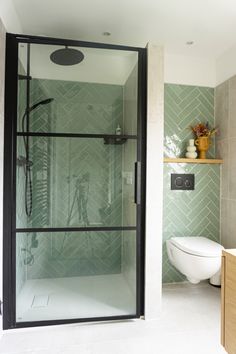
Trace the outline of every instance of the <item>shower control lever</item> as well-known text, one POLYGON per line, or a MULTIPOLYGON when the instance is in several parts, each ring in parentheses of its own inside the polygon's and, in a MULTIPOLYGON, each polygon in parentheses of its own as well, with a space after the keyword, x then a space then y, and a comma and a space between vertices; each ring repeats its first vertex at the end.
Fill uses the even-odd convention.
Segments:
POLYGON ((135 185, 134 196, 134 200, 135 204, 139 205, 141 202, 141 165, 140 161, 136 161, 138 162, 135 162, 135 180, 134 187, 135 185))

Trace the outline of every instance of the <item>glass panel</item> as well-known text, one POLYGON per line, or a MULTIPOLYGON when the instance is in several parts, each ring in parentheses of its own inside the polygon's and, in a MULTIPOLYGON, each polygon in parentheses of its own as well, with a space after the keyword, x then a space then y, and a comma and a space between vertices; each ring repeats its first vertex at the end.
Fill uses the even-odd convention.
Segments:
POLYGON ((111 232, 87 232, 33 233, 17 234, 16 243, 16 322, 81 318, 132 315, 136 314, 136 231, 113 231, 111 232))
MULTIPOLYGON (((84 59, 76 65, 58 65, 50 59, 51 54, 58 50, 67 50, 62 46, 30 44, 30 74, 33 78, 29 80, 30 90, 29 130, 33 132, 50 132, 104 134, 115 134, 119 126, 122 134, 137 135, 137 95, 138 73, 137 69, 138 57, 137 52, 102 49, 94 48, 70 47, 70 49, 77 49, 83 53, 84 59), (49 98, 54 100, 43 102, 49 98)), ((24 94, 28 80, 21 80, 18 99, 23 110, 18 116, 18 130, 23 131, 21 122, 26 106, 24 94)), ((26 58, 27 45, 20 43, 19 66, 23 72, 26 72, 27 63, 26 58)))
MULTIPOLYGON (((18 80, 18 132, 101 134, 117 134, 117 137, 94 138, 44 137, 17 137, 16 193, 16 228, 43 228, 136 226, 136 206, 134 202, 134 164, 137 159, 137 141, 119 135, 137 135, 137 113, 138 53, 131 51, 108 50, 95 48, 70 47, 19 43, 18 80), (59 65, 61 60, 65 62, 65 55, 72 51, 81 61, 75 65, 59 65), (58 55, 58 51, 64 55, 58 55)), ((16 322, 131 315, 136 316, 136 231, 109 231, 61 232, 52 233, 16 233, 16 322)))
POLYGON ((90 138, 68 138, 30 137, 28 147, 29 162, 25 161, 27 155, 23 137, 18 137, 17 144, 17 167, 16 182, 17 196, 16 200, 17 228, 42 227, 79 227, 136 226, 136 204, 134 204, 134 163, 136 159, 136 140, 126 140, 121 144, 105 143, 103 138, 98 139, 90 138))

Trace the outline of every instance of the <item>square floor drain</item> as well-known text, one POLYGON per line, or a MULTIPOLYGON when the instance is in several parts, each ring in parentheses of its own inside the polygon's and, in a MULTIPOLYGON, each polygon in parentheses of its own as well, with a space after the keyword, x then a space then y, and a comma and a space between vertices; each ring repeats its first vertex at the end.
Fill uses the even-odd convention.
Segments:
POLYGON ((34 308, 44 307, 48 306, 49 299, 49 295, 35 295, 33 299, 31 307, 34 308))

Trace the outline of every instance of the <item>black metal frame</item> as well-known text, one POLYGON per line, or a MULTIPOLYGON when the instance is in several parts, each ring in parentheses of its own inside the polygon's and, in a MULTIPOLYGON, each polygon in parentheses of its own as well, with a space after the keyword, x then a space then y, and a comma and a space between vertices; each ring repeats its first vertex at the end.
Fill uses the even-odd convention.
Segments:
POLYGON ((13 34, 7 34, 6 41, 6 70, 5 93, 5 125, 4 148, 4 193, 3 252, 3 329, 29 327, 82 322, 120 320, 125 319, 138 318, 144 314, 144 263, 145 241, 145 216, 146 184, 146 64, 146 49, 134 47, 85 42, 81 41, 13 34), (140 175, 141 179, 140 204, 137 204, 137 226, 133 227, 102 227, 56 228, 16 228, 16 142, 17 136, 77 137, 86 138, 118 138, 113 134, 109 135, 105 134, 80 134, 17 132, 17 105, 18 43, 30 43, 52 45, 61 45, 108 49, 130 51, 138 52, 138 135, 123 135, 119 138, 132 139, 137 139, 137 159, 141 164, 141 170, 140 175), (137 309, 136 313, 132 315, 89 318, 53 320, 47 321, 16 322, 15 309, 15 305, 16 298, 15 294, 16 266, 16 233, 72 231, 89 231, 97 231, 136 230, 136 270, 137 278, 136 291, 136 299, 137 309))
MULTIPOLYGON (((80 138, 111 138, 116 139, 118 138, 117 135, 113 134, 90 134, 84 133, 86 134, 76 133, 52 133, 54 132, 49 133, 39 132, 40 133, 32 132, 17 132, 16 135, 19 136, 30 136, 35 137, 33 136, 42 137, 59 137, 80 138)), ((135 135, 119 135, 119 139, 125 138, 126 139, 137 139, 137 136, 135 135)))

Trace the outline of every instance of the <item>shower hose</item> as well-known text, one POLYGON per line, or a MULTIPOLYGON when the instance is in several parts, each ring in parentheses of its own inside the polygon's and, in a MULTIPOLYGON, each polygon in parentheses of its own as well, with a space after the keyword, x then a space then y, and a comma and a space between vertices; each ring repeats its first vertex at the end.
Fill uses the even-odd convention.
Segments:
MULTIPOLYGON (((31 216, 32 212, 32 192, 33 194, 32 187, 32 173, 31 169, 32 163, 29 159, 29 137, 27 136, 23 136, 24 146, 26 159, 25 166, 25 186, 24 190, 25 204, 25 210, 27 217, 31 216)), ((26 110, 22 118, 22 132, 25 133, 25 120, 27 115, 27 111, 26 110)))

